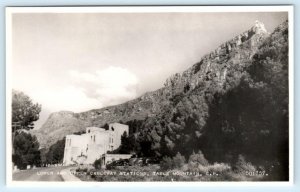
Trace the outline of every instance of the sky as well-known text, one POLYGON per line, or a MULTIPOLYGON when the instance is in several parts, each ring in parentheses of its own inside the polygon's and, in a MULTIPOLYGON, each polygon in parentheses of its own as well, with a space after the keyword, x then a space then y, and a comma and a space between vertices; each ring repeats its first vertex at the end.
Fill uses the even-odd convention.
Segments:
POLYGON ((253 26, 256 20, 263 22, 267 30, 271 32, 275 27, 287 19, 287 13, 283 12, 251 13, 14 13, 12 17, 12 88, 24 92, 34 101, 42 105, 42 111, 39 119, 35 125, 36 129, 40 128, 51 112, 66 111, 81 112, 102 107, 119 104, 138 97, 146 92, 155 90, 162 87, 166 79, 173 74, 184 71, 200 60, 202 56, 208 53, 224 42, 249 29, 253 26))

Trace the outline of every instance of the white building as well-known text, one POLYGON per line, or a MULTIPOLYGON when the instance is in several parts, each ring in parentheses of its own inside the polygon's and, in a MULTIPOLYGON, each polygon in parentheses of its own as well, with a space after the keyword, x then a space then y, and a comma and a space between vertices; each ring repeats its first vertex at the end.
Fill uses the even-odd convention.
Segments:
POLYGON ((117 123, 108 124, 110 125, 108 131, 103 128, 94 127, 90 127, 86 128, 86 133, 81 135, 67 135, 65 144, 64 157, 63 161, 64 165, 81 164, 93 164, 95 160, 100 158, 102 155, 107 153, 107 151, 111 151, 117 149, 121 144, 121 137, 125 132, 129 133, 129 129, 128 125, 121 124, 117 123))

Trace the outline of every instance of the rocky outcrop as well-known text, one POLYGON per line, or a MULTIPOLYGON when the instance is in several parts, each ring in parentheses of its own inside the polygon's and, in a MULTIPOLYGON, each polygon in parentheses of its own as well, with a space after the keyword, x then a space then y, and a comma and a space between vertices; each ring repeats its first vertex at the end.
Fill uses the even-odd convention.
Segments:
POLYGON ((176 94, 181 92, 185 92, 193 89, 201 83, 205 81, 218 82, 219 86, 222 86, 230 69, 234 69, 236 65, 245 65, 245 61, 249 60, 257 50, 260 44, 269 34, 266 30, 263 23, 256 21, 254 26, 249 30, 220 45, 218 48, 202 57, 200 61, 187 70, 181 74, 177 73, 167 79, 164 85, 169 92, 176 94))
POLYGON ((37 136, 41 146, 47 148, 58 140, 63 138, 65 135, 80 131, 84 131, 86 126, 102 126, 106 123, 119 122, 126 122, 135 119, 141 120, 147 117, 155 116, 161 112, 161 107, 169 104, 171 98, 179 94, 189 92, 197 87, 214 85, 214 87, 222 87, 228 76, 241 76, 243 69, 250 63, 248 62, 256 51, 263 40, 269 35, 264 26, 261 22, 256 21, 254 26, 247 31, 222 44, 216 49, 202 57, 199 62, 180 74, 178 73, 173 75, 166 80, 164 87, 155 91, 146 93, 140 97, 122 104, 88 111, 80 113, 64 112, 60 112, 52 114, 41 128, 32 132, 37 136))

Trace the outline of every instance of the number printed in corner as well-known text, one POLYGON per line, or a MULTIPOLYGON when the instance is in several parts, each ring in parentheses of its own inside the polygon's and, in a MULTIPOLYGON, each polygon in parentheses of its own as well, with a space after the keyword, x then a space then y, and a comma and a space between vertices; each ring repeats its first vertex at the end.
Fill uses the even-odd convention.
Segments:
POLYGON ((246 175, 249 176, 262 176, 266 175, 265 172, 266 171, 246 171, 246 175))

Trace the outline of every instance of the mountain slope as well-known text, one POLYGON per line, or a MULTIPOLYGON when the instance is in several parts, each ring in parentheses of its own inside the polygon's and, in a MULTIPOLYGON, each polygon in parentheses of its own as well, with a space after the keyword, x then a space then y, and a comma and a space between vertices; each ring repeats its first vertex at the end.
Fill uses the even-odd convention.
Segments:
POLYGON ((107 123, 119 122, 121 121, 126 122, 135 119, 144 119, 148 117, 152 116, 160 112, 160 104, 164 102, 162 90, 156 90, 158 91, 146 93, 142 96, 138 98, 119 105, 106 107, 100 109, 96 109, 80 113, 68 112, 64 111, 52 113, 40 129, 31 131, 36 135, 39 141, 42 148, 48 148, 57 141, 61 139, 68 134, 85 131, 85 128, 89 126, 96 126, 101 127, 107 123))
MULTIPOLYGON (((168 124, 181 115, 177 114, 190 112, 186 108, 191 107, 197 112, 198 124, 192 126, 196 126, 200 129, 197 133, 193 132, 193 134, 202 135, 201 131, 208 116, 208 108, 214 94, 221 91, 225 92, 237 86, 240 80, 245 74, 245 69, 251 65, 251 59, 265 39, 269 36, 262 23, 256 22, 254 26, 247 31, 220 45, 217 49, 202 57, 200 61, 185 71, 181 74, 175 74, 166 80, 165 86, 158 90, 147 93, 138 98, 119 105, 96 109, 81 113, 61 112, 51 114, 49 118, 41 128, 32 132, 37 136, 41 146, 47 148, 58 140, 63 138, 65 135, 80 131, 84 131, 86 126, 102 126, 106 123, 117 122, 127 122, 133 120, 143 120, 145 121, 138 131, 141 136, 139 137, 150 141, 154 140, 163 141, 167 145, 173 145, 171 141, 180 136, 181 128, 172 129, 177 131, 166 136, 165 130, 177 125, 168 124), (154 122, 160 122, 163 118, 164 125, 157 126, 154 122), (156 127, 163 127, 156 129, 159 131, 152 131, 156 127), (152 134, 146 134, 147 131, 152 134)), ((154 150, 161 147, 157 142, 150 147, 154 150)), ((190 133, 186 130, 186 136, 190 133)))

